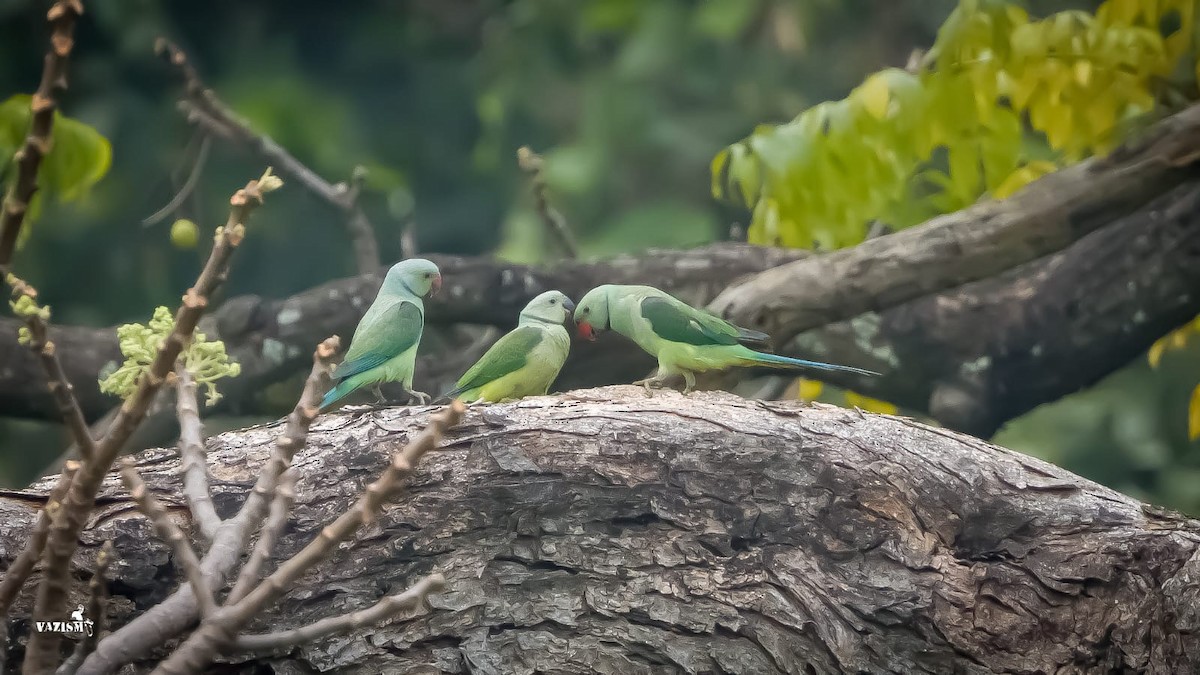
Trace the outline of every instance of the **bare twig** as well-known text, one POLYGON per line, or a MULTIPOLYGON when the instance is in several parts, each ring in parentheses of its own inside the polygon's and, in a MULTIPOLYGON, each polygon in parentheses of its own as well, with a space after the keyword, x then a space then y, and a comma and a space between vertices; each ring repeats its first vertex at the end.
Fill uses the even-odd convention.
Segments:
POLYGON ((550 202, 547 195, 547 188, 543 172, 543 158, 525 145, 517 150, 518 163, 521 169, 531 175, 531 189, 535 198, 537 211, 544 224, 568 258, 578 258, 578 246, 565 218, 550 202))
MULTIPOLYGON (((331 336, 321 343, 313 353, 313 365, 300 398, 288 418, 283 431, 276 439, 272 457, 261 473, 254 488, 236 516, 223 522, 207 553, 201 561, 201 567, 212 587, 222 587, 228 574, 240 559, 252 535, 262 523, 269 501, 276 493, 277 482, 288 467, 295 452, 304 446, 309 427, 316 416, 322 395, 328 389, 334 358, 338 351, 340 342, 337 336, 331 336)), ((96 651, 84 663, 79 671, 81 675, 97 675, 110 672, 150 651, 194 624, 198 611, 197 602, 189 587, 182 587, 171 596, 116 631, 98 645, 96 651)))
POLYGON ((267 518, 258 541, 248 560, 241 570, 234 586, 225 600, 225 604, 233 604, 241 600, 261 578, 261 572, 286 524, 290 510, 295 498, 295 473, 289 469, 281 477, 269 510, 267 518))
POLYGON ((205 85, 183 51, 168 40, 161 38, 156 43, 155 51, 177 70, 185 86, 185 97, 180 106, 189 122, 241 148, 250 150, 278 169, 281 174, 294 180, 315 196, 343 212, 345 226, 351 239, 358 268, 361 273, 373 272, 380 267, 378 247, 373 228, 358 204, 357 190, 331 184, 267 136, 253 131, 247 121, 239 117, 205 85))
POLYGON ((57 0, 49 10, 46 17, 51 27, 50 48, 46 55, 40 84, 31 101, 32 119, 30 129, 23 144, 14 157, 17 173, 0 209, 0 273, 7 271, 30 203, 37 190, 37 176, 39 167, 44 157, 51 150, 54 113, 58 104, 57 97, 67 89, 67 62, 74 44, 73 32, 77 18, 84 12, 81 0, 57 0))
MULTIPOLYGON (((150 405, 191 337, 211 297, 227 276, 231 256, 245 236, 246 222, 253 211, 262 204, 264 194, 280 187, 283 183, 268 169, 260 179, 251 181, 231 197, 231 210, 227 224, 218 230, 210 256, 194 286, 187 291, 175 316, 175 326, 159 348, 148 370, 139 379, 137 389, 125 402, 103 438, 97 443, 92 460, 85 462, 72 483, 61 515, 55 518, 45 550, 45 570, 35 606, 35 615, 50 617, 61 613, 68 593, 70 560, 77 546, 79 532, 93 507, 96 493, 117 455, 144 418, 150 405)), ((61 635, 51 632, 36 632, 30 636, 24 668, 26 672, 37 673, 49 670, 56 659, 61 635)))
POLYGON ((0 582, 0 672, 7 672, 7 616, 12 605, 40 558, 48 536, 51 523, 58 510, 61 509, 63 500, 80 465, 78 461, 68 460, 64 465, 59 479, 52 489, 27 541, 24 548, 11 563, 0 582))
MULTIPOLYGON (((28 312, 23 318, 29 331, 29 347, 33 353, 37 355, 48 380, 48 386, 53 396, 60 415, 66 424, 81 456, 86 460, 90 458, 94 450, 94 441, 90 433, 85 417, 73 392, 73 388, 57 356, 55 344, 48 339, 48 327, 44 318, 37 312, 28 312)), ((38 292, 31 286, 10 272, 4 279, 12 289, 14 297, 24 297, 34 301, 38 292)))
POLYGON ((106 540, 97 556, 93 575, 89 583, 88 617, 93 617, 93 630, 78 643, 70 658, 56 671, 56 675, 74 675, 86 656, 92 652, 105 629, 108 593, 107 586, 107 571, 114 555, 112 540, 106 540))
POLYGON ((185 497, 194 520, 206 541, 212 541, 222 521, 214 507, 210 491, 202 423, 200 419, 195 380, 183 365, 176 365, 176 406, 180 429, 179 445, 185 497))
POLYGON ((130 457, 125 457, 121 471, 122 479, 142 513, 151 521, 159 537, 171 547, 193 590, 199 601, 202 615, 206 616, 211 615, 216 606, 211 589, 200 566, 200 560, 181 529, 176 525, 163 505, 151 495, 146 485, 136 470, 136 462, 130 457))
POLYGON ((245 651, 264 651, 287 648, 307 643, 330 635, 349 632, 364 626, 376 625, 402 612, 419 606, 429 595, 440 592, 445 587, 445 577, 438 572, 421 579, 413 586, 401 593, 385 597, 371 607, 342 615, 319 620, 313 623, 299 628, 257 635, 247 635, 236 638, 232 645, 235 649, 245 651))
POLYGON ((211 144, 211 137, 206 131, 199 130, 200 140, 198 150, 188 177, 178 191, 166 205, 142 221, 143 226, 148 227, 162 221, 178 210, 192 193, 196 186, 206 164, 211 144))
POLYGON ((325 558, 343 541, 363 525, 371 522, 383 502, 394 497, 404 479, 411 474, 422 457, 435 447, 446 430, 457 423, 465 412, 465 406, 458 400, 431 417, 429 426, 394 456, 380 478, 368 486, 357 503, 324 528, 316 538, 264 580, 240 601, 222 608, 214 615, 205 619, 201 625, 157 670, 165 675, 196 672, 208 664, 214 656, 229 646, 245 624, 286 591, 310 568, 325 558))

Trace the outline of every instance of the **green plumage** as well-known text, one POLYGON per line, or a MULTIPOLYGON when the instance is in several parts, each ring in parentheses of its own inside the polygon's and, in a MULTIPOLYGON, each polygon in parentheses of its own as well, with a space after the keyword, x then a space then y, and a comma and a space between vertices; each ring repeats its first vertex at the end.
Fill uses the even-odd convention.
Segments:
POLYGON ((528 396, 545 394, 557 376, 569 352, 570 336, 561 324, 568 318, 574 306, 566 296, 556 291, 549 291, 534 298, 520 314, 518 327, 503 336, 459 379, 454 389, 443 396, 447 398, 459 398, 468 402, 479 400, 496 402, 528 396))

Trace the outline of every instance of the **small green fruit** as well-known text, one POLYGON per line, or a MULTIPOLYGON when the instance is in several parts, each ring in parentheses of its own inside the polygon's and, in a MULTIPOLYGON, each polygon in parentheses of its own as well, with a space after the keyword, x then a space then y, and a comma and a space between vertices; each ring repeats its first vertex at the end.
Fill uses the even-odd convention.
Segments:
POLYGON ((175 221, 172 226, 170 235, 171 241, 175 247, 182 249, 190 249, 196 247, 198 240, 198 227, 192 220, 182 218, 175 221))

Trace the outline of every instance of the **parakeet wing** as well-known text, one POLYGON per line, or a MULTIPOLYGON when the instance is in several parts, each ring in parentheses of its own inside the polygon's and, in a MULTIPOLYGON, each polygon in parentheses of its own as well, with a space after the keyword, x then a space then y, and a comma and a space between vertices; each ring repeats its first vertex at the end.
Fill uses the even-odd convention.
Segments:
POLYGON ((459 379, 453 394, 485 385, 525 366, 532 350, 540 343, 544 336, 543 331, 535 326, 522 326, 503 336, 459 379))
POLYGON ((344 361, 333 370, 334 379, 341 379, 358 374, 382 364, 411 348, 420 338, 423 326, 423 318, 420 308, 408 301, 401 301, 386 310, 379 317, 372 329, 353 341, 344 361))
POLYGON ((736 345, 742 339, 753 339, 754 332, 741 329, 717 317, 667 298, 657 297, 646 297, 640 304, 641 315, 649 321, 655 334, 666 340, 699 346, 722 345, 736 345))

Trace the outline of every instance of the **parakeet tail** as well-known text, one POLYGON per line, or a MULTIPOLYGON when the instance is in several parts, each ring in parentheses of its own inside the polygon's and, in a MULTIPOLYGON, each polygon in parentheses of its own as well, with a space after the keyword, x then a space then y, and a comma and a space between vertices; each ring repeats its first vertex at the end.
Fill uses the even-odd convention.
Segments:
POLYGON ((357 387, 350 384, 348 380, 343 380, 326 393, 319 408, 323 409, 352 392, 357 387))
POLYGON ((878 376, 877 372, 859 368, 793 358, 767 353, 756 352, 750 351, 754 355, 747 360, 754 363, 771 367, 789 369, 817 369, 821 370, 847 372, 861 375, 878 376))

